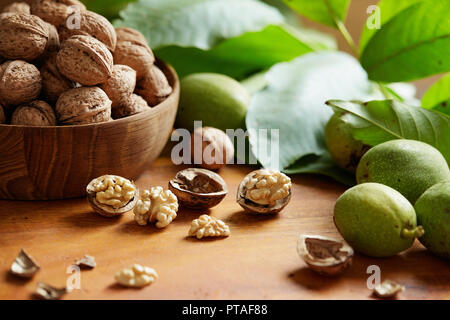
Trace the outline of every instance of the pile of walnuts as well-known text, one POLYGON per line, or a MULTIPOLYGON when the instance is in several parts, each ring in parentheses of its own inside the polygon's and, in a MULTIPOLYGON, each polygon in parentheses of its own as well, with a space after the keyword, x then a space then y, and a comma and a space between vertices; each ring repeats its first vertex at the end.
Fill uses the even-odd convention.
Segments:
POLYGON ((135 30, 127 28, 114 28, 106 18, 88 10, 77 0, 33 0, 30 5, 23 2, 15 2, 4 9, 0 16, 0 123, 35 126, 73 125, 105 122, 129 116, 147 110, 163 101, 173 91, 164 74, 154 63, 155 58, 143 35, 135 30))

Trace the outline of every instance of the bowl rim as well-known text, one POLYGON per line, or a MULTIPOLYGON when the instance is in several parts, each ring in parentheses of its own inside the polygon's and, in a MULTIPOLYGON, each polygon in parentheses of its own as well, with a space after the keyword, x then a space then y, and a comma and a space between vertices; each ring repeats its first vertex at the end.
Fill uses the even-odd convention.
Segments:
POLYGON ((172 85, 172 91, 170 95, 166 97, 163 101, 156 105, 142 112, 129 116, 123 118, 115 119, 105 122, 71 125, 42 126, 15 125, 11 124, 0 124, 0 130, 4 128, 33 129, 45 130, 48 129, 54 130, 71 128, 72 129, 76 128, 97 127, 107 126, 113 124, 125 122, 129 122, 131 120, 137 120, 140 118, 144 118, 151 114, 159 113, 164 109, 170 108, 170 103, 167 103, 169 99, 173 99, 174 96, 178 94, 180 84, 178 76, 174 68, 170 65, 159 59, 154 63, 161 67, 163 72, 167 70, 170 74, 172 79, 168 79, 169 81, 172 80, 171 87, 172 85))

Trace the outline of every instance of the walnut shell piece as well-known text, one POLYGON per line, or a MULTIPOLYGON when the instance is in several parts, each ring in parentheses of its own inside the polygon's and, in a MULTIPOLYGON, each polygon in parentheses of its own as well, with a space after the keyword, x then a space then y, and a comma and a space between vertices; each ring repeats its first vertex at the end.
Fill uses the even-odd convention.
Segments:
POLYGON ((138 79, 135 92, 143 97, 151 107, 156 106, 167 98, 172 92, 172 88, 169 84, 167 79, 163 72, 155 65, 153 65, 146 70, 142 77, 143 78, 138 79))
POLYGON ((196 128, 191 137, 191 158, 193 163, 209 170, 217 170, 225 166, 230 163, 234 156, 234 147, 229 137, 221 130, 210 127, 196 128))
POLYGON ((17 59, 31 61, 37 58, 44 53, 49 37, 49 33, 47 25, 39 17, 27 14, 14 14, 9 16, 3 16, 0 20, 0 55, 5 58, 14 60, 17 59))
POLYGON ((299 237, 297 249, 299 255, 312 270, 322 275, 333 276, 343 273, 351 264, 354 253, 354 250, 343 240, 338 240, 326 237, 314 235, 302 235, 299 237))
POLYGON ((61 125, 76 125, 94 123, 106 122, 111 120, 111 101, 103 90, 97 87, 81 87, 65 91, 59 98, 56 104, 56 114, 61 125))
POLYGON ((147 223, 155 223, 157 228, 163 228, 167 226, 177 217, 178 205, 177 197, 169 190, 164 190, 162 187, 158 186, 150 188, 150 190, 144 190, 140 195, 140 199, 138 200, 134 209, 135 221, 140 225, 147 225, 147 223))
POLYGON ((35 262, 33 258, 26 253, 22 248, 15 260, 12 264, 10 270, 10 272, 14 275, 24 278, 31 278, 38 272, 40 268, 38 264, 35 262))
POLYGON ((138 78, 144 77, 149 68, 152 66, 155 61, 154 54, 148 46, 143 44, 130 41, 118 41, 114 53, 114 63, 128 66, 135 70, 138 78))
POLYGON ((105 82, 100 85, 100 88, 105 91, 105 92, 111 100, 113 109, 118 107, 124 103, 131 95, 134 91, 136 84, 136 71, 129 67, 125 65, 113 65, 112 76, 105 82))
POLYGON ((219 204, 224 198, 228 192, 227 186, 224 180, 217 173, 204 169, 194 168, 190 168, 181 171, 176 174, 175 178, 169 181, 169 188, 177 197, 181 206, 188 208, 199 210, 205 210, 213 207, 219 204))
POLYGON ((134 94, 133 94, 127 98, 120 106, 113 109, 112 110, 112 115, 113 119, 118 119, 126 117, 143 112, 149 109, 149 107, 147 103, 141 96, 134 94))
POLYGON ((42 95, 48 102, 54 103, 57 101, 61 94, 70 89, 77 87, 77 84, 63 76, 59 71, 56 64, 56 53, 53 53, 44 63, 41 68, 40 71, 42 79, 42 95))
POLYGON ((31 13, 39 17, 45 21, 57 27, 58 26, 66 23, 67 18, 73 14, 85 11, 86 7, 80 1, 74 0, 33 0, 30 5, 31 9, 31 13))
POLYGON ((47 300, 55 300, 59 299, 68 292, 66 288, 57 288, 42 282, 38 282, 36 290, 34 295, 38 298, 40 299, 47 300))
POLYGON ((39 70, 33 65, 21 60, 17 60, 13 61, 7 61, 0 66, 0 96, 3 102, 7 105, 17 105, 35 100, 40 94, 42 86, 42 79, 39 70))
POLYGON ((120 271, 116 273, 115 278, 116 281, 123 286, 128 287, 138 288, 146 286, 151 284, 157 280, 158 276, 156 271, 152 268, 136 264, 135 263, 132 267, 125 268, 120 271))
POLYGON ((404 291, 405 287, 394 281, 390 280, 385 280, 374 288, 373 294, 379 298, 395 298, 399 293, 404 291))
POLYGON ((201 239, 205 237, 228 237, 230 234, 230 230, 229 226, 224 223, 223 221, 205 214, 199 217, 199 218, 192 221, 190 229, 187 236, 192 236, 198 238, 196 239, 201 239))
POLYGON ((16 109, 12 115, 11 120, 12 125, 39 126, 57 126, 56 117, 55 113, 53 109, 50 105, 43 101, 37 100, 24 104, 20 106, 16 109))
POLYGON ((262 169, 251 172, 243 179, 238 188, 237 197, 237 201, 246 212, 258 214, 275 214, 280 212, 289 203, 292 194, 291 189, 292 184, 290 178, 277 170, 267 169, 262 169))
POLYGON ((3 8, 3 13, 12 13, 27 14, 31 14, 30 6, 28 3, 24 2, 14 2, 3 8))
POLYGON ((112 217, 120 215, 133 209, 139 197, 139 189, 129 180, 120 176, 110 175, 105 175, 92 180, 88 185, 86 189, 88 201, 95 212, 106 217, 112 217))
POLYGON ((113 61, 112 54, 103 43, 90 36, 76 35, 63 42, 56 58, 58 69, 64 76, 71 80, 87 86, 93 86, 107 81, 112 74, 113 66, 113 61))
POLYGON ((90 11, 84 11, 79 14, 79 24, 80 28, 74 28, 71 26, 67 26, 67 24, 64 24, 59 27, 59 34, 62 42, 75 35, 85 35, 93 37, 98 40, 105 44, 108 49, 113 52, 116 46, 117 38, 115 30, 111 23, 104 17, 94 12, 90 11))

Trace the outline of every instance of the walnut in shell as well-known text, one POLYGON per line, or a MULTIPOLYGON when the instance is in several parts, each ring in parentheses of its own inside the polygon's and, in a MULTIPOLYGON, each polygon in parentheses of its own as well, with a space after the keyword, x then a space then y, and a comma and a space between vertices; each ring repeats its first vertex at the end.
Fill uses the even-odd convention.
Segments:
POLYGON ((137 77, 140 78, 144 76, 149 68, 152 66, 155 60, 154 54, 148 46, 144 44, 130 41, 118 41, 114 53, 114 63, 129 66, 137 72, 137 77))
POLYGON ((11 120, 11 125, 41 126, 56 126, 56 117, 53 108, 45 102, 40 100, 36 100, 29 103, 24 104, 20 106, 16 109, 12 115, 11 120))
POLYGON ((50 23, 46 23, 49 33, 49 37, 45 51, 46 52, 55 52, 59 51, 60 45, 60 40, 58 32, 55 26, 51 25, 50 23))
POLYGON ((42 79, 39 70, 33 65, 21 60, 17 60, 13 61, 7 61, 0 66, 0 96, 3 102, 7 105, 17 105, 35 100, 40 94, 42 86, 42 79))
POLYGON ((31 14, 30 6, 28 3, 24 2, 14 2, 3 8, 5 9, 1 12, 6 13, 16 13, 27 14, 31 14))
POLYGON ((42 79, 42 95, 48 102, 55 103, 61 94, 66 91, 73 88, 77 87, 76 83, 64 77, 59 71, 56 64, 56 53, 52 53, 49 58, 45 61, 40 70, 41 75, 42 79))
POLYGON ((27 14, 14 14, 9 16, 5 16, 0 19, 0 55, 5 58, 10 59, 19 59, 29 61, 31 61, 43 54, 46 48, 49 37, 49 31, 45 22, 39 18, 39 17, 27 14))
POLYGON ((112 109, 112 115, 113 119, 117 119, 126 117, 143 112, 149 109, 147 102, 140 96, 135 94, 132 94, 118 107, 112 109))
POLYGON ((71 89, 61 94, 56 104, 56 114, 61 125, 75 125, 105 122, 111 120, 111 101, 103 90, 97 87, 81 87, 77 88, 71 89))
POLYGON ((143 97, 151 107, 155 106, 167 98, 171 94, 172 90, 164 73, 156 66, 152 65, 151 67, 147 69, 142 78, 139 79, 137 83, 135 92, 143 97))
POLYGON ((77 35, 86 35, 91 36, 95 38, 105 44, 108 49, 113 52, 116 46, 117 37, 116 36, 115 30, 111 23, 104 17, 94 12, 90 11, 85 11, 79 14, 79 28, 74 28, 70 25, 64 24, 59 27, 59 32, 60 38, 62 42, 72 36, 77 35))
POLYGON ((30 5, 31 7, 31 13, 39 17, 45 21, 55 26, 58 26, 62 24, 65 24, 68 17, 73 14, 85 11, 85 6, 80 1, 74 0, 32 0, 30 5))
POLYGON ((208 127, 202 127, 194 130, 194 131, 191 137, 191 158, 194 164, 209 170, 217 170, 225 166, 230 163, 234 156, 234 147, 232 142, 225 132, 219 129, 208 127))
POLYGON ((147 41, 143 34, 136 30, 131 28, 124 27, 120 27, 115 29, 117 37, 117 42, 122 42, 127 41, 145 46, 149 46, 148 45, 147 41))
POLYGON ((105 82, 100 85, 100 88, 105 91, 105 92, 111 100, 113 109, 123 105, 127 98, 129 98, 134 91, 136 84, 136 71, 129 67, 125 65, 114 65, 113 67, 112 76, 105 82))
POLYGON ((69 79, 87 86, 91 86, 105 82, 112 75, 113 65, 113 61, 112 54, 104 44, 93 37, 80 35, 75 35, 63 42, 57 56, 57 66, 61 73, 69 79))
POLYGON ((4 108, 0 102, 0 124, 2 124, 6 123, 6 117, 4 108))

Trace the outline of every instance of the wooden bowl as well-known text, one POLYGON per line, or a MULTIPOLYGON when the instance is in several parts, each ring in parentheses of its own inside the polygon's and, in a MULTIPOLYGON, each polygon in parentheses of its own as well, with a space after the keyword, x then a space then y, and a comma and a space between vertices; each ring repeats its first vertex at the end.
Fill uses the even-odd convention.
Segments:
POLYGON ((139 114, 105 123, 69 126, 35 127, 12 125, 0 125, 0 198, 16 200, 39 200, 62 199, 85 196, 88 183, 93 179, 104 174, 120 175, 129 179, 135 179, 159 156, 171 134, 178 106, 180 89, 176 71, 160 61, 158 64, 167 77, 173 89, 172 94, 162 103, 139 114))

